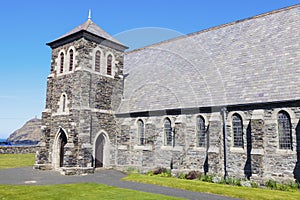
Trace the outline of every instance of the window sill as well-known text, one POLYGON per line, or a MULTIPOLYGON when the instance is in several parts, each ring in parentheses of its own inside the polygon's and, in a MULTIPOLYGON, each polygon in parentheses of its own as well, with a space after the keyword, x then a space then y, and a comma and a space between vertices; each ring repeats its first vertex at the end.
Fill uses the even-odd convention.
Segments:
POLYGON ((181 146, 174 146, 176 147, 170 146, 163 146, 162 145, 161 150, 176 151, 182 151, 183 149, 183 147, 181 146))
POLYGON ((114 76, 113 75, 101 74, 103 76, 109 78, 114 79, 114 76))
POLYGON ((264 155, 264 149, 258 149, 252 148, 251 153, 251 155, 264 155))
POLYGON ((296 154, 295 153, 293 150, 289 149, 276 149, 276 153, 286 155, 296 154))
POLYGON ((240 147, 231 147, 230 150, 230 152, 239 153, 246 153, 246 150, 244 148, 240 147))
POLYGON ((153 150, 153 147, 149 145, 144 145, 146 146, 140 145, 135 145, 134 148, 134 150, 138 150, 151 151, 153 150))
POLYGON ((194 152, 195 151, 199 151, 204 152, 208 149, 205 147, 193 147, 194 152))

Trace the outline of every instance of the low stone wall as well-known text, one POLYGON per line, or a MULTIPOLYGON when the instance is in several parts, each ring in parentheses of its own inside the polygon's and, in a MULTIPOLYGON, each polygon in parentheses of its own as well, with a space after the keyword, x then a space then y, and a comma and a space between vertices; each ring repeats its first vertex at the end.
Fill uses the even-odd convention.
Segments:
POLYGON ((36 153, 36 152, 38 148, 38 146, 32 145, 30 146, 0 146, 0 154, 21 154, 36 153))

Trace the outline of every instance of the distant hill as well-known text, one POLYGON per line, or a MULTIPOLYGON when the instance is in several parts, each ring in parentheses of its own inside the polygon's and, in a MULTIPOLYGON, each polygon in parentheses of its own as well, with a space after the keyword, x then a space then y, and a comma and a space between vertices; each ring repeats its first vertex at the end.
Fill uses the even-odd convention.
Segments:
POLYGON ((41 133, 41 119, 40 119, 35 118, 28 121, 19 129, 15 131, 7 138, 7 142, 9 142, 13 144, 36 144, 40 141, 41 133))

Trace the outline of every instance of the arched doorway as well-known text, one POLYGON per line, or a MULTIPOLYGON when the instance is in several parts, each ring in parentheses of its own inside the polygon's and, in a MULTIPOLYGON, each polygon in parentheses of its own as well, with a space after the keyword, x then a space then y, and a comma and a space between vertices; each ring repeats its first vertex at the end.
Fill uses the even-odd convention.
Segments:
POLYGON ((53 163, 52 163, 55 169, 62 167, 63 167, 64 155, 64 148, 67 143, 67 137, 65 132, 61 127, 57 134, 55 138, 54 144, 53 147, 53 163))
POLYGON ((103 167, 104 165, 104 154, 105 142, 105 138, 103 134, 100 134, 97 139, 96 141, 95 148, 95 166, 96 168, 103 167))

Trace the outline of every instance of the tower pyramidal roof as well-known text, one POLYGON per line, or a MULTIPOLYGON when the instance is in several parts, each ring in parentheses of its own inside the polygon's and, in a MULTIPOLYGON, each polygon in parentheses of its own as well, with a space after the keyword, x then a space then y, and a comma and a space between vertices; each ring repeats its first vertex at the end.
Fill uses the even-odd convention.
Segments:
POLYGON ((82 24, 73 29, 60 37, 51 42, 46 45, 48 45, 52 46, 53 44, 62 40, 66 38, 71 37, 81 32, 86 32, 90 33, 95 36, 97 36, 103 39, 108 40, 114 43, 122 46, 124 47, 126 46, 113 37, 108 33, 101 28, 91 20, 91 12, 89 11, 88 19, 82 24))

